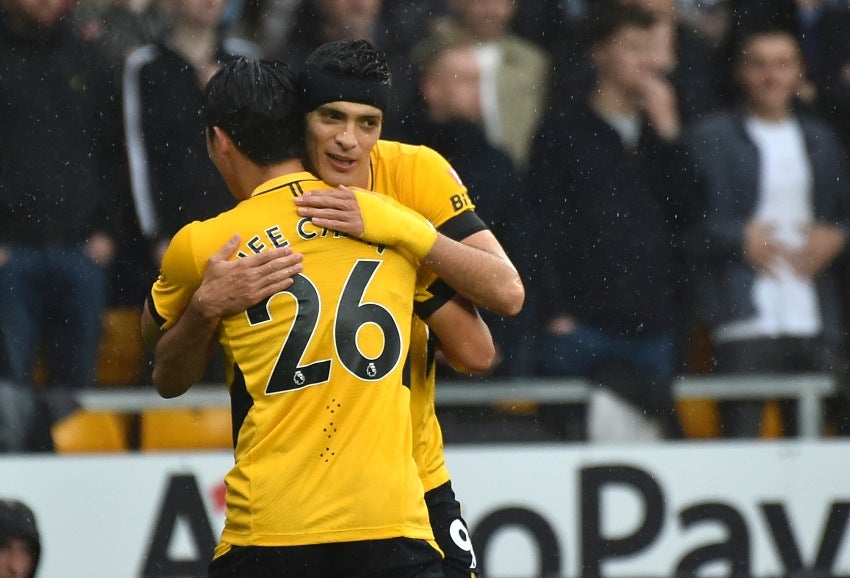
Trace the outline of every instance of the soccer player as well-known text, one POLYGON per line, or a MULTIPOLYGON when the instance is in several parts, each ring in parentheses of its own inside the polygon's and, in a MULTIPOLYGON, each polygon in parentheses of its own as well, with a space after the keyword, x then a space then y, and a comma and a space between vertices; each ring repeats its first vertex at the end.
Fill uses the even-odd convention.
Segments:
MULTIPOLYGON (((410 394, 402 379, 408 349, 418 262, 433 248, 438 235, 427 219, 389 199, 367 192, 356 193, 366 218, 357 234, 364 239, 391 238, 398 250, 327 231, 297 215, 292 199, 329 186, 304 171, 298 158, 303 140, 302 117, 295 105, 293 77, 283 64, 239 59, 220 70, 205 88, 203 109, 209 154, 239 204, 214 218, 185 225, 171 240, 143 315, 143 334, 150 345, 178 325, 202 281, 206 264, 226 241, 239 234, 238 255, 250 255, 271 247, 288 247, 305 256, 305 265, 296 262, 289 287, 239 314, 214 320, 216 333, 226 355, 234 425, 235 465, 227 475, 226 525, 210 566, 210 576, 292 576, 307 577, 400 576, 442 577, 441 557, 434 547, 423 490, 411 452, 410 394)), ((179 396, 191 386, 173 367, 180 360, 156 358, 154 385, 163 397, 179 396)))
MULTIPOLYGON (((369 104, 368 93, 390 83, 382 53, 364 41, 345 41, 323 44, 307 60, 300 76, 301 97, 306 105, 307 161, 314 171, 332 184, 361 187, 387 194, 429 219, 448 240, 423 261, 439 278, 431 277, 430 293, 434 297, 426 303, 434 306, 458 292, 471 301, 501 314, 515 315, 521 308, 524 295, 518 274, 497 240, 478 217, 458 175, 440 155, 429 148, 379 140, 384 112, 369 104)), ((429 361, 411 374, 411 413, 414 426, 414 453, 423 483, 435 538, 446 556, 444 566, 448 576, 468 576, 477 569, 477 562, 444 459, 441 429, 435 413, 435 366, 421 322, 417 322, 410 345, 414 355, 425 355, 429 361)), ((348 218, 357 223, 357 211, 350 190, 317 191, 302 199, 300 215, 312 217, 314 224, 349 233, 348 218)))
MULTIPOLYGON (((525 295, 518 274, 497 240, 476 215, 462 183, 449 164, 432 149, 379 140, 385 107, 374 95, 389 89, 390 79, 383 54, 364 41, 348 41, 323 44, 306 62, 301 81, 301 95, 306 113, 307 160, 314 172, 331 184, 366 188, 386 193, 428 218, 441 232, 424 262, 441 278, 429 286, 430 299, 416 305, 421 318, 435 310, 443 319, 454 316, 453 331, 441 332, 432 314, 427 320, 455 368, 484 371, 493 363, 483 343, 466 341, 471 333, 474 337, 477 314, 463 307, 455 291, 476 304, 506 316, 518 313, 525 295)), ((468 576, 477 569, 477 562, 443 456, 442 434, 435 412, 435 368, 433 347, 424 324, 415 318, 411 341, 411 409, 414 431, 413 451, 424 487, 435 537, 445 556, 445 573, 450 576, 468 576)), ((199 290, 210 315, 245 308, 254 303, 227 288, 234 283, 254 285, 271 270, 268 288, 257 289, 259 296, 286 275, 289 264, 283 256, 272 262, 254 264, 248 259, 224 261, 235 248, 225 247, 199 290)), ((298 199, 303 214, 312 218, 314 224, 354 234, 363 215, 350 189, 314 191, 298 199)), ((203 323, 192 322, 192 311, 183 339, 174 335, 157 350, 203 349, 203 323)))

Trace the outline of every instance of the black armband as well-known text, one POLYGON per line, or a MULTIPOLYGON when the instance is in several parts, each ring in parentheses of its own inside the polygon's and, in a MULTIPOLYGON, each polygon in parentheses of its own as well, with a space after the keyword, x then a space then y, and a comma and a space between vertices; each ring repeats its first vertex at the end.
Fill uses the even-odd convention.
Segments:
POLYGON ((487 224, 473 211, 469 210, 459 214, 442 224, 438 229, 439 232, 453 240, 460 241, 473 234, 483 230, 488 230, 487 224))

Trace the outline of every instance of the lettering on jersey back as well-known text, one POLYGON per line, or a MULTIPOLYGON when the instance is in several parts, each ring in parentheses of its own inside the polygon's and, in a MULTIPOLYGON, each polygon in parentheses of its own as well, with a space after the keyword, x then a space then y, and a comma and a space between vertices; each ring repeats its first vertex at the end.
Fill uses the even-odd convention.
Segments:
MULTIPOLYGON (((237 258, 243 258, 251 254, 257 254, 270 247, 277 248, 287 247, 291 244, 284 235, 279 225, 275 225, 266 229, 260 234, 256 234, 245 243, 248 252, 241 250, 237 253, 237 258)), ((309 218, 302 218, 296 224, 296 233, 302 240, 311 240, 319 238, 348 239, 348 234, 314 226, 309 218)), ((378 254, 383 254, 387 246, 364 242, 368 245, 375 247, 378 254)))

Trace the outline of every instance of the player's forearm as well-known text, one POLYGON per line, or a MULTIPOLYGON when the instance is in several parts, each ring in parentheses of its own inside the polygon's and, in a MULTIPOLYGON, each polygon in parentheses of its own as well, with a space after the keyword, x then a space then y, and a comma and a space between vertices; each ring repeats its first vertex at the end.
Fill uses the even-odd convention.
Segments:
POLYGON ((489 329, 480 316, 474 306, 458 295, 442 306, 425 320, 440 343, 440 348, 448 363, 457 371, 464 373, 486 373, 492 369, 496 361, 496 349, 489 329))
POLYGON ((191 303, 176 324, 162 334, 156 346, 154 356, 153 384, 162 397, 169 398, 181 395, 202 378, 213 346, 218 319, 204 316, 191 303))
MULTIPOLYGON (((439 235, 434 245, 423 261, 438 276, 461 295, 477 306, 504 316, 515 316, 521 311, 525 296, 524 288, 519 274, 506 255, 484 249, 470 244, 457 242, 443 235, 439 235)), ((492 237, 489 232, 483 232, 472 236, 488 235, 492 237)))
POLYGON ((460 294, 477 306, 505 316, 512 316, 520 313, 525 297, 522 282, 515 268, 491 232, 484 230, 469 236, 461 243, 437 234, 432 225, 416 212, 383 195, 343 187, 334 190, 310 192, 294 199, 299 215, 310 218, 314 225, 345 233, 375 243, 401 247, 413 254, 460 294))

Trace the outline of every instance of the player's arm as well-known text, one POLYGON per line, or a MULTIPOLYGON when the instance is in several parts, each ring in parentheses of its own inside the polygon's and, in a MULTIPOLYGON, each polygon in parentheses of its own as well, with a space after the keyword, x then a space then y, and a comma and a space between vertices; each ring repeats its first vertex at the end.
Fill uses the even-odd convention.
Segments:
POLYGON ((151 311, 150 300, 146 300, 142 317, 143 333, 146 337, 146 342, 154 341, 154 366, 152 376, 154 386, 159 394, 165 398, 176 397, 183 394, 202 377, 215 343, 214 337, 219 318, 204 314, 193 299, 190 304, 178 320, 176 324, 166 331, 160 331, 151 311))
POLYGON ((293 252, 289 247, 277 248, 239 259, 231 260, 239 245, 239 235, 232 237, 208 262, 201 283, 174 324, 165 331, 160 330, 162 321, 157 322, 149 300, 145 305, 142 318, 142 333, 148 346, 154 349, 153 383, 162 397, 174 397, 182 394, 202 377, 215 343, 215 332, 222 318, 241 312, 264 299, 291 286, 293 276, 302 270, 302 255, 293 252))
POLYGON ((486 373, 492 369, 496 361, 496 349, 489 329, 474 306, 462 297, 456 295, 424 320, 437 338, 446 361, 457 371, 463 373, 486 373))
POLYGON ((438 276, 474 304, 501 315, 512 316, 520 312, 525 296, 524 288, 518 272, 492 233, 485 230, 469 236, 461 243, 434 231, 428 231, 427 221, 417 213, 382 195, 340 187, 339 189, 307 192, 295 200, 300 215, 311 219, 315 225, 345 233, 372 242, 393 246, 400 246, 414 254, 438 276))
POLYGON ((503 316, 515 316, 521 311, 525 297, 524 286, 515 267, 493 234, 488 230, 483 230, 466 237, 462 242, 456 241, 444 235, 440 234, 431 250, 421 262, 438 276, 472 302, 481 307, 503 316))

